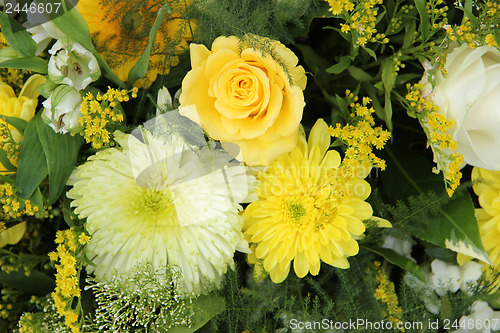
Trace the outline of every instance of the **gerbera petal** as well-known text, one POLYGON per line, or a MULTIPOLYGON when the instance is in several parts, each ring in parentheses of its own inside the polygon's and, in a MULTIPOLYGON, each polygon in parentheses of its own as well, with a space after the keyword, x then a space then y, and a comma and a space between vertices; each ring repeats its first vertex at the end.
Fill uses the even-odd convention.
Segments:
POLYGON ((294 270, 298 277, 301 278, 305 276, 309 271, 309 263, 304 253, 302 252, 298 252, 295 257, 293 263, 294 270))

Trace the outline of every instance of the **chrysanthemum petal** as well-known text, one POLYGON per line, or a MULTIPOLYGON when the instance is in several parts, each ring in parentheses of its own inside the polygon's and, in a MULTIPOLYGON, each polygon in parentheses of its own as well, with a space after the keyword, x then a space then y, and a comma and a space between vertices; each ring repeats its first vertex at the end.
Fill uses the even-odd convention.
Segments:
POLYGON ((295 257, 293 263, 294 270, 297 276, 300 278, 304 277, 309 271, 309 263, 304 252, 298 252, 295 257))

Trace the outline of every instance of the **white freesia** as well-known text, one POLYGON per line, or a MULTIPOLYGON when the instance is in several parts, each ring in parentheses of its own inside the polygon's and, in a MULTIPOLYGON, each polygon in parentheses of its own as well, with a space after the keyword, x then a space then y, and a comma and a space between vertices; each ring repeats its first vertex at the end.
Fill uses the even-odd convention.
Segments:
POLYGON ((415 259, 411 256, 412 250, 413 245, 410 238, 409 237, 405 239, 391 236, 387 236, 384 238, 384 242, 382 246, 384 248, 390 249, 403 256, 415 262, 415 259))
POLYGON ((422 272, 425 278, 425 282, 420 280, 420 279, 410 273, 406 273, 403 278, 404 283, 412 289, 415 293, 423 302, 426 307, 428 311, 434 314, 439 314, 442 305, 440 300, 434 291, 432 284, 428 282, 430 278, 430 273, 425 269, 428 267, 423 267, 422 272))
MULTIPOLYGON (((62 38, 66 35, 50 21, 45 23, 40 24, 27 29, 32 35, 32 39, 37 43, 37 49, 35 53, 36 56, 40 55, 48 46, 52 39, 57 39, 62 38)), ((30 22, 30 14, 28 11, 28 22, 30 22)))
POLYGON ((459 290, 460 286, 460 277, 461 279, 460 269, 458 265, 450 265, 445 262, 435 259, 431 264, 432 274, 431 278, 431 282, 436 293, 440 296, 446 295, 449 290, 454 293, 459 290))
POLYGON ((166 112, 174 109, 173 106, 172 98, 170 93, 166 87, 162 87, 158 92, 157 99, 157 105, 156 114, 157 116, 166 112))
POLYGON ((459 289, 463 292, 470 294, 472 294, 478 280, 482 273, 482 265, 475 262, 471 261, 462 266, 450 264, 436 259, 431 264, 432 271, 431 282, 435 291, 439 296, 443 296, 449 291, 453 293, 457 292, 459 289))
POLYGON ((463 333, 467 332, 472 333, 489 333, 493 331, 500 331, 500 311, 494 311, 486 302, 482 301, 475 301, 471 308, 471 314, 467 316, 462 316, 459 322, 459 329, 452 332, 455 333, 463 333))
POLYGON ((48 99, 43 102, 44 110, 42 114, 42 118, 56 133, 76 132, 80 127, 79 118, 84 115, 80 112, 80 108, 82 100, 80 93, 70 86, 62 85, 57 87, 49 97, 48 99))
POLYGON ((469 261, 464 265, 460 267, 461 273, 460 290, 472 295, 478 281, 482 274, 482 265, 478 263, 473 261, 469 261))
POLYGON ((49 51, 51 55, 48 66, 49 79, 55 83, 60 84, 66 84, 73 87, 77 90, 83 90, 92 82, 98 79, 101 73, 97 60, 92 53, 84 48, 79 44, 67 38, 60 38, 49 51))
POLYGON ((423 86, 422 93, 424 98, 428 98, 439 108, 439 112, 455 122, 455 126, 450 133, 457 144, 457 152, 463 154, 465 162, 471 165, 491 170, 500 170, 500 52, 496 48, 484 46, 472 49, 465 44, 461 46, 453 48, 447 57, 445 67, 446 77, 439 71, 431 77, 426 71, 421 82, 423 86))

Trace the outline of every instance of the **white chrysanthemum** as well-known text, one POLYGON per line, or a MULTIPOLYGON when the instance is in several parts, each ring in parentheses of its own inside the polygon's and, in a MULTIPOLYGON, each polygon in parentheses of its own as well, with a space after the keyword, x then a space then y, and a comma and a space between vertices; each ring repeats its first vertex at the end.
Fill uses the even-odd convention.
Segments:
POLYGON ((214 149, 192 147, 179 135, 170 135, 167 140, 159 138, 144 130, 142 141, 131 135, 115 132, 115 138, 122 148, 112 148, 101 151, 75 170, 68 183, 74 186, 68 193, 68 197, 75 200, 71 204, 80 218, 87 218, 86 228, 93 235, 88 247, 90 257, 97 267, 88 266, 88 270, 95 273, 97 279, 109 279, 117 272, 126 274, 137 264, 149 261, 155 266, 174 265, 181 268, 186 291, 200 293, 204 291, 207 284, 217 283, 226 271, 228 264, 232 264, 235 250, 248 251, 248 244, 244 241, 241 230, 243 223, 239 214, 240 204, 249 195, 249 186, 254 187, 255 178, 248 175, 244 166, 230 164, 228 155, 214 149))

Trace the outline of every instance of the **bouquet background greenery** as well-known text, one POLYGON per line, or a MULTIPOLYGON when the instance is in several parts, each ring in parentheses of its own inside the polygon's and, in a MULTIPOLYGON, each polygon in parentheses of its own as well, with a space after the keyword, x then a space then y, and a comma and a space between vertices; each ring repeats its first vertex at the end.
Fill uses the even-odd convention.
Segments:
MULTIPOLYGON (((97 60, 102 76, 81 93, 81 125, 60 134, 62 118, 46 120, 33 102, 31 117, 23 117, 2 111, 0 162, 6 170, 1 175, 2 228, 25 228, 17 241, 7 241, 0 250, 0 332, 195 332, 294 332, 292 322, 355 321, 402 323, 423 322, 424 328, 407 328, 405 332, 434 332, 460 329, 459 318, 472 314, 471 306, 477 301, 487 301, 492 308, 498 308, 496 261, 485 248, 474 208, 481 204, 472 187, 485 181, 471 176, 472 166, 461 168, 464 158, 453 152, 453 138, 447 134, 455 124, 436 115, 436 110, 418 84, 425 72, 434 78, 444 71, 448 49, 464 44, 473 49, 484 45, 497 50, 500 44, 499 1, 307 0, 171 0, 79 1, 80 14, 74 9, 50 21, 68 38, 78 43, 97 60), (359 254, 349 257, 347 270, 322 263, 320 273, 299 278, 291 272, 281 284, 269 278, 263 263, 253 262, 237 251, 221 281, 208 281, 201 296, 187 293, 180 287, 183 275, 168 265, 156 266, 146 261, 128 276, 117 273, 114 279, 102 281, 91 273, 96 265, 89 253, 90 234, 85 220, 70 202, 81 194, 69 192, 73 169, 100 151, 116 146, 114 131, 128 132, 158 115, 179 108, 179 90, 191 67, 188 43, 202 44, 209 48, 219 36, 236 36, 242 48, 253 48, 274 59, 293 83, 286 57, 277 51, 272 41, 280 41, 296 54, 307 75, 301 124, 307 134, 320 117, 327 121, 333 139, 330 146, 355 167, 367 162, 374 167, 366 179, 372 189, 367 201, 373 209, 373 215, 391 222, 392 228, 380 228, 376 218, 365 220, 366 232, 358 238, 359 254), (467 290, 436 293, 432 286, 433 261, 437 259, 451 266, 464 265, 468 259, 485 263, 481 277, 467 290), (387 237, 411 243, 407 256, 383 245, 387 237), (84 13, 100 10, 95 17, 106 16, 106 24, 96 25, 84 13), (161 88, 166 87, 173 95, 160 103, 161 88), (362 122, 370 123, 369 129, 360 134, 362 122), (363 107, 373 108, 373 113, 360 114, 363 107), (13 129, 22 134, 22 139, 14 139, 13 129), (436 327, 424 326, 439 320, 436 327)), ((0 75, 19 101, 38 77, 27 80, 32 73, 51 76, 48 52, 37 53, 37 44, 16 20, 1 12, 0 21, 4 38, 0 58, 0 75)), ((50 79, 25 99, 38 100, 38 108, 57 89, 50 79)), ((355 331, 380 332, 377 328, 362 327, 355 331)), ((62 92, 61 103, 68 101, 70 92, 62 92)))

